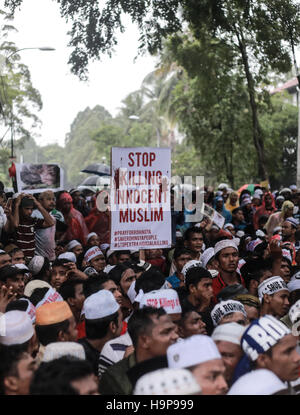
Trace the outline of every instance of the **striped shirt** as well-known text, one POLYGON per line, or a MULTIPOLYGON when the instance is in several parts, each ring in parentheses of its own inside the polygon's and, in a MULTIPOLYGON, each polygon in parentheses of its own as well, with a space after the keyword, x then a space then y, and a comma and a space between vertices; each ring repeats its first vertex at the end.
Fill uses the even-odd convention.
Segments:
POLYGON ((20 221, 19 225, 16 229, 16 244, 18 248, 22 250, 24 254, 24 256, 30 259, 34 256, 35 252, 35 230, 42 227, 45 219, 29 218, 25 218, 20 221))

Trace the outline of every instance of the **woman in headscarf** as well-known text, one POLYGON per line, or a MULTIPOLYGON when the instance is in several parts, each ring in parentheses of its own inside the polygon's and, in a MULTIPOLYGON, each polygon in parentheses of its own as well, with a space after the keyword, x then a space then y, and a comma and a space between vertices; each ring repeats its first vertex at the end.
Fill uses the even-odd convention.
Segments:
POLYGON ((260 217, 263 216, 269 216, 278 210, 276 209, 275 200, 271 192, 266 192, 263 197, 263 201, 261 206, 257 209, 253 217, 253 221, 254 229, 257 230, 259 229, 259 225, 258 222, 260 217))
POLYGON ((265 226, 265 228, 269 236, 271 237, 275 228, 282 225, 286 218, 291 217, 293 214, 294 204, 290 201, 286 200, 282 205, 281 211, 271 214, 265 226))
POLYGON ((224 201, 222 196, 217 196, 214 201, 214 205, 213 206, 216 211, 222 215, 225 219, 225 224, 227 223, 231 223, 232 217, 231 213, 224 207, 224 201))
POLYGON ((96 233, 99 239, 99 246, 105 243, 110 244, 110 210, 108 204, 108 199, 109 195, 106 190, 102 190, 96 195, 104 200, 103 201, 107 207, 107 211, 101 211, 97 208, 96 201, 96 196, 93 200, 93 204, 94 206, 87 217, 85 218, 85 222, 88 228, 89 232, 93 232, 96 233))
POLYGON ((68 226, 68 228, 65 234, 65 239, 69 241, 74 240, 81 242, 82 246, 86 244, 88 233, 89 233, 82 214, 73 207, 73 201, 71 195, 67 192, 62 192, 59 196, 57 201, 57 205, 58 209, 62 212, 64 216, 65 222, 68 226))

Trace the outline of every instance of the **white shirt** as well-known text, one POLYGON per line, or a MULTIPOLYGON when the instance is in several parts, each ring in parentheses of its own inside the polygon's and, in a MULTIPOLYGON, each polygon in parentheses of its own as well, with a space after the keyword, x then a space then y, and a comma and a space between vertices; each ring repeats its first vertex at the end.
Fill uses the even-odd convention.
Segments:
MULTIPOLYGON (((35 240, 36 244, 35 255, 39 255, 47 258, 51 261, 55 260, 55 235, 56 227, 54 224, 52 227, 36 229, 35 234, 35 240)), ((36 209, 33 211, 32 216, 33 218, 44 219, 44 218, 40 211, 36 209)), ((56 223, 55 217, 50 214, 53 219, 56 223)))
POLYGON ((127 331, 126 333, 105 343, 104 347, 103 347, 99 357, 98 376, 99 380, 103 374, 107 369, 109 367, 123 359, 125 352, 127 347, 132 345, 132 341, 127 331))

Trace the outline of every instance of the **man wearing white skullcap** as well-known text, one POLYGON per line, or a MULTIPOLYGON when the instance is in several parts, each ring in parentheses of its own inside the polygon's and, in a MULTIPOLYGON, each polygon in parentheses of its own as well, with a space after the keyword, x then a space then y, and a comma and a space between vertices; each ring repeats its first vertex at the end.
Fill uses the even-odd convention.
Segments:
POLYGON ((73 252, 68 252, 70 251, 66 252, 65 252, 59 255, 57 259, 66 259, 70 262, 76 263, 77 259, 75 253, 73 252))
POLYGON ((217 294, 224 288, 229 285, 237 284, 241 284, 245 287, 245 283, 243 277, 237 272, 239 257, 238 249, 235 242, 227 239, 217 242, 214 248, 215 259, 218 266, 219 272, 216 278, 213 279, 213 284, 214 302, 217 303, 217 294))
MULTIPOLYGON (((88 234, 87 239, 87 247, 89 248, 95 246, 99 246, 99 239, 98 235, 94 232, 92 232, 88 234)), ((104 244, 101 245, 101 249, 103 252, 106 248, 105 247, 103 251, 102 245, 105 245, 107 247, 110 245, 104 244)))
POLYGON ((101 271, 105 268, 106 264, 105 258, 103 253, 98 246, 93 246, 93 247, 89 249, 85 252, 84 259, 84 260, 89 268, 90 267, 94 268, 97 273, 101 271))
POLYGON ((258 296, 260 301, 262 305, 260 315, 262 316, 268 314, 272 315, 277 318, 280 318, 287 314, 289 307, 289 292, 288 288, 286 284, 282 278, 278 276, 274 276, 263 281, 258 287, 258 296))
POLYGON ((69 242, 66 247, 68 252, 71 252, 75 254, 76 258, 83 252, 83 248, 81 243, 80 242, 76 240, 73 240, 69 242))
POLYGON ((143 375, 137 382, 133 394, 137 395, 201 395, 201 389, 191 372, 185 369, 176 369, 164 368, 143 375))
POLYGON ((228 387, 224 377, 225 373, 225 367, 220 354, 214 342, 209 336, 203 335, 195 335, 174 344, 169 347, 167 351, 168 367, 173 368, 184 368, 189 369, 196 379, 202 390, 202 395, 221 395, 226 394, 228 387))
POLYGON ((244 333, 241 340, 241 345, 246 355, 252 364, 252 369, 258 369, 262 368, 270 370, 283 382, 289 382, 298 379, 299 375, 300 357, 296 349, 297 345, 297 339, 285 325, 271 315, 266 315, 256 320, 254 320, 244 333))
POLYGON ((215 342, 222 357, 226 370, 225 374, 225 378, 228 384, 231 385, 234 371, 239 361, 242 357, 243 353, 240 342, 241 342, 241 338, 245 330, 243 326, 234 322, 223 324, 216 327, 211 337, 215 342))
POLYGON ((98 376, 98 365, 100 352, 106 342, 120 335, 122 328, 122 315, 120 306, 116 301, 112 293, 105 288, 86 298, 84 302, 82 313, 85 315, 85 321, 86 337, 78 340, 79 343, 84 347, 87 360, 92 364, 95 376, 98 376))
POLYGON ((227 395, 271 395, 276 394, 280 392, 286 391, 287 387, 273 372, 267 369, 258 369, 244 375, 237 380, 230 389, 227 395))

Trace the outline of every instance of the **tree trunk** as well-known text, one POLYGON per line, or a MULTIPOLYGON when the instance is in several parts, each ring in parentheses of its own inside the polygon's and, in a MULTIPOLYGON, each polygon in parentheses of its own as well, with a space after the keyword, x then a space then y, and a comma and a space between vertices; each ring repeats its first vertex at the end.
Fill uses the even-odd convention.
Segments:
POLYGON ((258 175, 261 180, 268 180, 268 176, 266 164, 264 145, 263 136, 261 128, 259 123, 257 110, 257 106, 255 98, 255 94, 254 81, 250 70, 247 52, 246 47, 242 33, 236 32, 239 44, 239 48, 242 55, 242 59, 246 76, 249 96, 249 100, 251 108, 252 113, 253 139, 255 147, 257 152, 258 158, 258 175))

